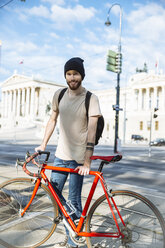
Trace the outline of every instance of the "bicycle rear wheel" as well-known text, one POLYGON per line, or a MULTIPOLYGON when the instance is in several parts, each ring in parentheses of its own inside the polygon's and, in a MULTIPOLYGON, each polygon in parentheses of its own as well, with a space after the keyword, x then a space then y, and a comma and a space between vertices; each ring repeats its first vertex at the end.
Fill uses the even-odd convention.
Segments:
MULTIPOLYGON (((139 194, 130 191, 120 190, 118 191, 114 191, 111 193, 121 215, 124 221, 126 226, 124 227, 113 204, 113 208, 114 212, 121 230, 124 235, 124 238, 87 237, 86 239, 88 248, 102 248, 100 247, 112 248, 165 248, 165 224, 162 216, 156 207, 150 201, 139 194)), ((93 204, 91 208, 87 217, 86 226, 86 232, 100 232, 104 233, 111 232, 118 232, 105 195, 103 195, 93 204)))
POLYGON ((54 220, 58 214, 58 210, 56 202, 52 196, 49 190, 45 185, 41 184, 38 190, 34 199, 29 207, 23 217, 21 217, 21 212, 30 200, 35 184, 35 179, 19 178, 7 181, 0 185, 0 243, 5 247, 10 247, 25 248, 36 247, 40 245, 46 241, 50 237, 54 231, 56 227, 54 220))

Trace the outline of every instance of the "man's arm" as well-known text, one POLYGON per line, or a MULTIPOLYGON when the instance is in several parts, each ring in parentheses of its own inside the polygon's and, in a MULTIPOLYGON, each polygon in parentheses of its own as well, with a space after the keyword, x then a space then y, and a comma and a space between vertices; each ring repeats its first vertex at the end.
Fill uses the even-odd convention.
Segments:
POLYGON ((52 113, 47 124, 45 131, 44 137, 42 142, 40 146, 35 148, 35 151, 42 150, 40 151, 44 151, 46 148, 48 142, 55 128, 57 122, 58 112, 52 111, 52 113))
POLYGON ((90 158, 93 154, 95 141, 96 133, 97 124, 98 120, 98 116, 92 116, 94 117, 89 117, 88 124, 88 130, 87 141, 87 145, 85 155, 85 159, 84 164, 83 166, 79 166, 75 169, 79 169, 79 172, 77 172, 81 175, 88 175, 90 170, 91 161, 90 158))

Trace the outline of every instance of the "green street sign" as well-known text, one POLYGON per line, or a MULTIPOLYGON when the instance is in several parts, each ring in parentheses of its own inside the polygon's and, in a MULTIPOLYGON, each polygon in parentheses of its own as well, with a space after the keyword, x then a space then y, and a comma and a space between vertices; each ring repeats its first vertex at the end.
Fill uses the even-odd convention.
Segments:
POLYGON ((109 72, 110 71, 117 73, 121 73, 122 59, 122 55, 121 53, 117 53, 111 50, 108 51, 107 64, 106 68, 109 72))
POLYGON ((116 59, 112 57, 109 57, 108 55, 107 60, 108 65, 109 64, 116 65, 116 59))
POLYGON ((111 50, 108 51, 108 56, 114 58, 116 57, 117 53, 111 50))
POLYGON ((115 72, 116 74, 116 66, 115 65, 107 64, 106 69, 109 71, 115 72))

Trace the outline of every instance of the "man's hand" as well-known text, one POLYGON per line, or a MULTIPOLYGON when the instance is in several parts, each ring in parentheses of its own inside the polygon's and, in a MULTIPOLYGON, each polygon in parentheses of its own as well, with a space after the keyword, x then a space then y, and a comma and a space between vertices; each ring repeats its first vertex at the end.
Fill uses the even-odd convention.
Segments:
POLYGON ((77 170, 78 170, 78 174, 86 176, 87 175, 89 175, 90 169, 88 166, 82 165, 84 166, 79 166, 74 169, 77 170))
POLYGON ((45 148, 47 148, 43 145, 41 145, 35 148, 36 153, 38 151, 45 151, 45 148))

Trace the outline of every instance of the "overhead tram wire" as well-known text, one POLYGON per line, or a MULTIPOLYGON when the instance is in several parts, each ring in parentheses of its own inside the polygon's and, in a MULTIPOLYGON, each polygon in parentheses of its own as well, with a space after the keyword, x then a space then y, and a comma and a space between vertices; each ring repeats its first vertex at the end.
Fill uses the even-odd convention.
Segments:
POLYGON ((11 2, 15 0, 11 0, 7 2, 0 6, 0 8, 2 8, 9 4, 11 2))
MULTIPOLYGON (((0 8, 2 8, 9 4, 10 3, 14 1, 15 0, 11 0, 7 1, 8 0, 3 0, 5 2, 7 2, 1 5, 0 4, 0 8)), ((19 1, 25 2, 25 0, 21 0, 19 1)), ((2 0, 1 0, 0 1, 2 2, 2 0)))

